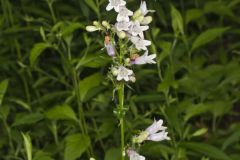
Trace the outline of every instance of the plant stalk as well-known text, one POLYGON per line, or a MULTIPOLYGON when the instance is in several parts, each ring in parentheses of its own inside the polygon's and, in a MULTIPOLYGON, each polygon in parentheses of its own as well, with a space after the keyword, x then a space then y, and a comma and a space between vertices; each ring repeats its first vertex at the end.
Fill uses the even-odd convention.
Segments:
POLYGON ((120 125, 121 141, 121 160, 124 160, 125 158, 125 151, 124 146, 125 148, 124 140, 125 142, 124 137, 125 139, 124 134, 124 82, 121 82, 119 86, 118 94, 119 102, 120 118, 120 125))

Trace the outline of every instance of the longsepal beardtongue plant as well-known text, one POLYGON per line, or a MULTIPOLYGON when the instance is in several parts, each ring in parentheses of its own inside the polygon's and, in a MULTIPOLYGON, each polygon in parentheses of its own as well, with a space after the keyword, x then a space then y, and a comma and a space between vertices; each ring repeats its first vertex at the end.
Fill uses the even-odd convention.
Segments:
POLYGON ((121 141, 121 154, 122 160, 124 160, 126 153, 130 160, 145 160, 145 157, 137 153, 135 148, 136 144, 140 145, 145 141, 153 141, 157 142, 165 140, 169 140, 171 139, 167 136, 168 132, 166 132, 167 127, 162 126, 163 120, 154 121, 152 125, 147 128, 146 130, 141 132, 138 136, 134 136, 130 145, 125 146, 124 131, 124 117, 126 113, 126 109, 124 101, 124 89, 126 84, 130 82, 132 83, 136 82, 135 75, 133 69, 134 65, 155 64, 156 54, 149 54, 147 47, 151 45, 151 41, 145 39, 144 35, 144 31, 150 29, 148 25, 152 22, 152 17, 147 15, 147 14, 155 11, 147 9, 146 1, 142 1, 138 10, 134 12, 130 10, 126 7, 127 3, 123 0, 110 0, 105 10, 109 11, 113 10, 118 13, 115 24, 109 24, 106 20, 101 22, 94 21, 92 26, 87 26, 86 30, 90 32, 99 31, 103 32, 105 35, 104 44, 107 54, 112 57, 112 65, 109 71, 109 76, 115 86, 118 93, 118 103, 117 108, 115 112, 119 120, 120 125, 121 141))

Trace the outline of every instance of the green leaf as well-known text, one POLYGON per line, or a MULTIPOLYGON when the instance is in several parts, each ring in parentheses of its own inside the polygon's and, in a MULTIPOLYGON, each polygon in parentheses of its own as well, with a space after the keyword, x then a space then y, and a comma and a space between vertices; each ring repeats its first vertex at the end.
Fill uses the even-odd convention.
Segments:
POLYGON ((11 99, 11 101, 17 104, 23 108, 29 111, 31 111, 31 109, 30 105, 29 105, 25 102, 23 100, 17 99, 11 99))
POLYGON ((195 49, 207 44, 211 42, 216 39, 216 38, 220 36, 230 28, 228 27, 222 27, 224 28, 219 28, 209 29, 205 31, 198 36, 193 43, 191 50, 191 51, 195 50, 195 49))
POLYGON ((71 23, 65 27, 63 28, 61 32, 62 36, 66 36, 72 33, 76 30, 81 28, 84 29, 85 29, 84 25, 80 23, 76 22, 72 22, 74 23, 71 23))
POLYGON ((30 53, 30 65, 33 66, 33 65, 36 61, 37 59, 41 54, 44 50, 51 47, 51 45, 47 43, 36 43, 33 47, 30 53))
POLYGON ((71 135, 65 138, 66 144, 64 154, 64 160, 74 160, 81 157, 81 156, 86 150, 89 147, 90 143, 90 138, 88 136, 79 134, 73 134, 75 135, 71 135))
POLYGON ((17 116, 15 118, 14 123, 12 125, 13 127, 16 126, 30 124, 34 124, 43 119, 45 117, 40 113, 30 113, 32 114, 27 113, 26 114, 22 114, 18 116, 18 113, 17 116))
POLYGON ((184 120, 187 121, 191 118, 197 115, 199 115, 203 113, 208 112, 210 109, 209 105, 201 103, 199 104, 189 106, 186 112, 186 115, 184 116, 184 120))
POLYGON ((55 159, 51 158, 50 154, 51 156, 51 154, 41 151, 37 151, 34 155, 34 156, 33 160, 53 160, 55 159))
POLYGON ((91 90, 100 85, 103 80, 103 75, 99 73, 94 73, 96 74, 93 74, 87 77, 81 81, 80 80, 79 85, 80 93, 81 101, 84 101, 86 98, 88 93, 90 93, 90 89, 91 90))
POLYGON ((189 9, 188 11, 187 9, 186 16, 186 24, 187 24, 192 21, 197 19, 203 16, 204 12, 202 10, 198 9, 189 9))
POLYGON ((235 143, 238 143, 240 139, 240 130, 238 130, 233 133, 233 134, 226 138, 222 146, 222 150, 224 150, 229 146, 235 143))
POLYGON ((198 130, 193 133, 192 136, 200 136, 204 134, 208 131, 208 128, 202 128, 198 130))
POLYGON ((180 32, 183 36, 184 34, 184 30, 183 19, 181 14, 172 4, 171 6, 171 11, 172 21, 172 25, 175 35, 179 35, 180 32))
POLYGON ((22 133, 23 139, 24 139, 24 143, 25 151, 27 155, 27 160, 32 160, 32 149, 31 136, 30 138, 29 134, 26 134, 22 133))
POLYGON ((101 14, 99 12, 99 10, 97 6, 93 0, 85 0, 85 2, 97 15, 101 14))
POLYGON ((5 94, 8 87, 8 80, 3 80, 0 84, 0 107, 2 104, 2 102, 5 94))
POLYGON ((106 152, 104 160, 113 160, 113 156, 114 158, 114 160, 121 160, 121 154, 120 150, 122 149, 119 148, 110 148, 110 149, 106 151, 108 152, 106 152))
POLYGON ((54 107, 50 109, 45 113, 48 118, 54 120, 72 120, 76 121, 78 120, 75 114, 75 113, 71 107, 67 104, 62 104, 64 105, 59 105, 54 107))
POLYGON ((223 160, 231 160, 230 157, 223 152, 217 148, 211 145, 202 143, 190 142, 181 142, 180 145, 182 147, 188 148, 190 150, 194 150, 192 151, 198 152, 204 155, 206 155, 214 159, 223 160))

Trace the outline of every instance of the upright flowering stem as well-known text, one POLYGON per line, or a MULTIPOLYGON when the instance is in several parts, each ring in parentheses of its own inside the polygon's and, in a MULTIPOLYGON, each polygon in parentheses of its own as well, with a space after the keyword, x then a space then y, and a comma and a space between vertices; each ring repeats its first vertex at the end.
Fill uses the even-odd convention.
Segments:
POLYGON ((145 160, 145 157, 139 154, 135 151, 136 147, 136 142, 138 147, 145 141, 153 141, 158 142, 164 140, 168 140, 171 139, 167 136, 168 132, 164 131, 168 128, 162 126, 163 120, 156 121, 145 131, 141 132, 139 136, 134 136, 132 147, 130 147, 128 143, 125 147, 124 126, 126 109, 124 101, 124 92, 125 84, 134 83, 136 80, 135 75, 133 69, 132 71, 134 65, 155 64, 156 54, 149 54, 147 47, 151 45, 151 41, 145 40, 144 36, 144 32, 150 28, 148 25, 152 20, 152 16, 145 16, 150 12, 155 12, 152 10, 148 10, 145 1, 142 1, 139 9, 134 12, 128 9, 126 5, 128 3, 124 0, 108 0, 109 2, 106 8, 107 11, 113 10, 118 13, 117 17, 117 21, 113 26, 106 21, 98 22, 99 21, 94 21, 92 26, 86 26, 86 30, 89 32, 100 31, 105 34, 104 45, 108 55, 112 57, 113 65, 112 65, 108 74, 108 77, 113 83, 116 88, 118 95, 118 104, 114 114, 116 114, 120 124, 121 146, 121 160, 125 160, 125 154, 126 152, 130 160, 145 160))
MULTIPOLYGON (((124 160, 125 158, 125 148, 124 150, 125 145, 124 140, 125 142, 124 133, 124 118, 125 114, 124 107, 124 81, 123 81, 119 82, 118 96, 119 102, 120 121, 120 125, 121 141, 121 159, 124 160)), ((122 66, 124 59, 123 60, 124 49, 124 45, 123 45, 121 40, 119 40, 120 51, 119 56, 120 56, 119 58, 119 62, 122 66)))
POLYGON ((124 145, 125 147, 124 140, 125 142, 124 137, 124 82, 120 82, 119 87, 118 94, 119 104, 120 120, 120 125, 121 141, 121 156, 122 158, 120 159, 124 160, 125 154, 125 152, 124 145))

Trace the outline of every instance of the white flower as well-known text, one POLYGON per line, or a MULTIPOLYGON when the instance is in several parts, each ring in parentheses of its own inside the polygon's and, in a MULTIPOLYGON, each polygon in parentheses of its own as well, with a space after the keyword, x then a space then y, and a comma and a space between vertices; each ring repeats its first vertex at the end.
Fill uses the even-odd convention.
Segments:
POLYGON ((148 136, 147 140, 149 140, 157 142, 165 140, 170 140, 170 137, 167 136, 168 132, 164 132, 166 131, 164 129, 163 131, 158 133, 152 134, 148 136))
POLYGON ((156 12, 153 10, 149 10, 148 11, 147 6, 145 1, 142 1, 140 5, 141 14, 144 16, 149 12, 156 12))
POLYGON ((122 22, 117 22, 115 25, 115 26, 118 31, 124 31, 122 30, 127 31, 128 31, 130 26, 132 23, 131 22, 121 21, 122 22))
POLYGON ((155 119, 153 123, 151 123, 153 124, 149 126, 145 131, 146 131, 150 134, 154 134, 161 130, 166 130, 166 127, 162 126, 163 122, 163 120, 159 119, 161 120, 156 121, 155 119))
POLYGON ((127 5, 125 4, 127 3, 123 0, 109 0, 109 4, 107 5, 106 10, 109 11, 113 9, 113 7, 115 11, 118 12, 119 12, 120 5, 121 6, 127 5))
POLYGON ((135 45, 136 49, 140 50, 138 51, 143 50, 147 50, 147 47, 145 47, 151 45, 151 41, 142 39, 139 37, 132 36, 131 39, 132 43, 135 45))
POLYGON ((130 160, 145 160, 145 157, 139 154, 135 151, 132 149, 128 149, 127 152, 128 155, 130 160))
POLYGON ((141 38, 145 38, 144 37, 143 31, 145 31, 150 28, 147 26, 140 26, 140 22, 136 21, 135 22, 134 21, 130 27, 129 32, 129 33, 133 35, 133 36, 137 36, 138 34, 141 38))
POLYGON ((117 80, 119 81, 123 79, 126 81, 129 81, 131 76, 133 75, 133 71, 129 69, 127 69, 127 68, 123 66, 119 66, 117 72, 118 72, 117 75, 117 80))
POLYGON ((129 10, 124 6, 120 6, 119 8, 118 17, 117 15, 117 20, 118 22, 123 21, 129 22, 129 16, 132 16, 133 14, 133 12, 129 10))
POLYGON ((148 51, 147 51, 141 56, 136 58, 132 63, 133 64, 141 65, 144 64, 148 63, 151 64, 155 64, 156 62, 152 59, 156 58, 156 54, 148 55, 148 51))

